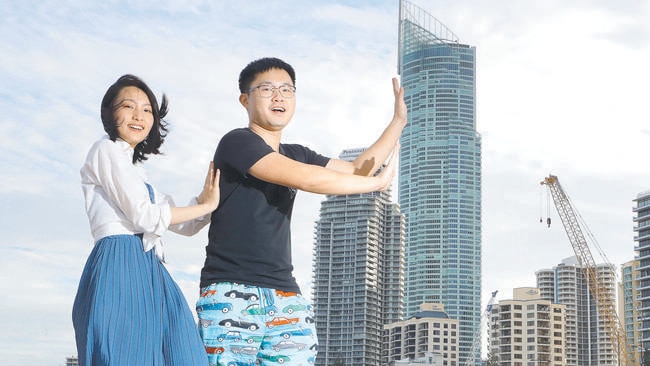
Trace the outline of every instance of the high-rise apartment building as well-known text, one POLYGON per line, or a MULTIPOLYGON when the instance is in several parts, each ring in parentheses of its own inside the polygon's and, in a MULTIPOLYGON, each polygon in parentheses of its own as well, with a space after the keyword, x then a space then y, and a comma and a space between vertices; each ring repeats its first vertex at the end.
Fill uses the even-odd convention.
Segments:
POLYGON ((639 325, 640 338, 637 345, 643 350, 650 351, 650 191, 646 191, 638 194, 634 200, 635 206, 633 210, 634 214, 634 235, 636 258, 639 262, 638 271, 639 271, 638 296, 639 303, 638 307, 639 325))
POLYGON ((565 332, 565 316, 566 306, 562 304, 557 304, 547 299, 542 299, 538 288, 526 287, 513 289, 513 299, 499 301, 498 305, 492 307, 489 322, 489 341, 488 350, 492 358, 497 360, 499 366, 566 366, 565 358, 569 351, 564 348, 565 332))
POLYGON ((406 320, 386 325, 385 329, 389 342, 387 348, 389 364, 406 364, 420 360, 432 359, 437 357, 438 365, 443 366, 460 365, 458 357, 458 320, 450 318, 444 310, 444 306, 440 304, 425 303, 421 304, 420 311, 406 320))
MULTIPOLYGON (((383 332, 384 325, 403 319, 404 273, 404 230, 405 220, 396 203, 391 202, 390 191, 351 195, 329 196, 321 203, 320 216, 316 224, 313 269, 313 298, 316 324, 319 341, 319 350, 316 365, 342 364, 347 365, 383 365, 382 353, 387 342, 383 332)), ((344 160, 354 160, 364 149, 344 150, 340 157, 344 160)))
POLYGON ((621 275, 618 290, 618 314, 623 326, 628 345, 630 345, 630 349, 636 352, 636 359, 641 361, 643 353, 639 343, 640 337, 639 327, 640 323, 638 322, 639 314, 637 310, 641 302, 638 297, 639 281, 640 272, 639 271, 639 260, 632 260, 621 265, 621 275))
POLYGON ((442 303, 451 317, 460 320, 460 360, 467 359, 476 333, 480 328, 481 306, 481 138, 476 129, 476 48, 459 42, 453 32, 424 10, 406 0, 400 1, 399 43, 399 69, 408 109, 408 121, 401 138, 398 203, 406 217, 406 316, 414 314, 422 303, 442 303))
MULTIPOLYGON (((543 269, 536 272, 537 284, 541 298, 566 306, 566 361, 565 366, 617 365, 617 353, 605 328, 605 324, 598 314, 597 306, 589 290, 588 283, 575 256, 563 260, 558 266, 551 269, 543 269)), ((604 283, 604 289, 609 297, 615 298, 616 286, 616 276, 614 268, 611 264, 597 264, 599 276, 604 283)))

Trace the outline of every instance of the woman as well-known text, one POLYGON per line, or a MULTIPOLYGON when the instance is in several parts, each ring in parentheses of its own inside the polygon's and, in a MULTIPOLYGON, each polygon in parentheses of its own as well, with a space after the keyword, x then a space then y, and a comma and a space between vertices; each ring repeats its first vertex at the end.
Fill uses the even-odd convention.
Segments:
POLYGON ((201 194, 186 207, 176 207, 170 197, 158 191, 149 184, 141 164, 149 154, 158 154, 167 132, 167 124, 163 119, 167 112, 167 98, 163 95, 160 107, 151 89, 140 79, 132 75, 124 75, 108 88, 101 105, 101 117, 107 136, 94 144, 90 149, 81 171, 82 185, 86 208, 95 245, 88 259, 82 275, 73 308, 73 319, 80 365, 183 365, 208 365, 207 357, 193 318, 182 293, 163 265, 164 259, 160 237, 168 229, 184 235, 194 235, 210 221, 210 213, 219 205, 218 172, 210 165, 201 194))

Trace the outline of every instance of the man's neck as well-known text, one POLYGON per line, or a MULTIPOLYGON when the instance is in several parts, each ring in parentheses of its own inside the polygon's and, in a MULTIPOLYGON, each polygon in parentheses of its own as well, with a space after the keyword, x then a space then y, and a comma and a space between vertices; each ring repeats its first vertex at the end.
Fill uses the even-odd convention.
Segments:
POLYGON ((253 123, 249 123, 249 129, 253 132, 259 136, 264 140, 266 144, 273 148, 277 152, 279 152, 279 147, 282 135, 282 130, 275 131, 271 131, 263 128, 253 123))

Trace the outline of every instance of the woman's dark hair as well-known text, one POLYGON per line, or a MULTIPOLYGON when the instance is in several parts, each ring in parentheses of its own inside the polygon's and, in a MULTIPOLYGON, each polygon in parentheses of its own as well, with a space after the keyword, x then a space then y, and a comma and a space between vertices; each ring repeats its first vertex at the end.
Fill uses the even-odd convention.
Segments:
POLYGON ((160 107, 154 94, 144 81, 133 75, 127 74, 122 76, 113 84, 107 90, 102 100, 101 107, 101 119, 105 130, 111 140, 115 141, 119 136, 117 129, 117 123, 114 117, 115 99, 121 90, 126 87, 133 86, 143 91, 147 96, 151 105, 154 119, 152 128, 146 139, 135 146, 133 158, 133 163, 141 161, 147 160, 147 154, 160 154, 159 149, 163 142, 168 130, 167 126, 168 124, 164 119, 167 113, 168 102, 167 97, 163 94, 160 107))
POLYGON ((257 75, 273 69, 285 70, 289 75, 295 88, 295 71, 291 65, 280 59, 272 57, 265 57, 251 62, 240 72, 239 79, 239 89, 242 94, 249 92, 251 84, 257 75))

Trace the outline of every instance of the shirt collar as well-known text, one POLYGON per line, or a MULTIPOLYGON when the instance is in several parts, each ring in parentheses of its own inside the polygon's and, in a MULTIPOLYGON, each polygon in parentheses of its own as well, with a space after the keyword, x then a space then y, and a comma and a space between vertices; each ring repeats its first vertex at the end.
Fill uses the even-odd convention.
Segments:
POLYGON ((125 152, 129 152, 131 155, 132 156, 134 152, 134 150, 130 145, 129 143, 118 137, 115 141, 125 152))

